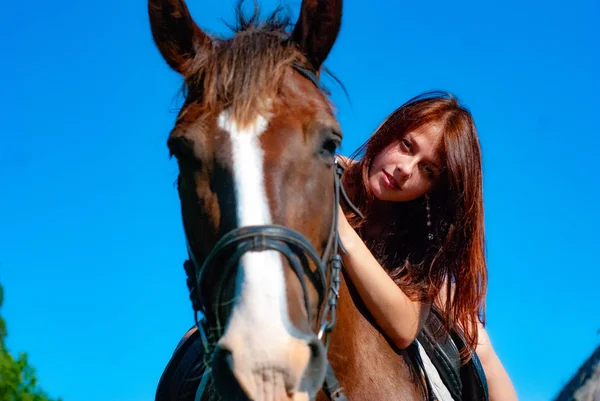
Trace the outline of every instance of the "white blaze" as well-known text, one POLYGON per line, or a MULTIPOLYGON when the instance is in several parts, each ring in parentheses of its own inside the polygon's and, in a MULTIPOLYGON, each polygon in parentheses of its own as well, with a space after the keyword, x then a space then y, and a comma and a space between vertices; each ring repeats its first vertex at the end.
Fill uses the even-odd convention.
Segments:
POLYGON ((218 126, 229 134, 232 148, 234 182, 238 220, 238 226, 258 225, 271 223, 271 217, 264 183, 263 162, 264 155, 260 143, 259 137, 266 130, 268 123, 262 116, 258 117, 254 123, 244 129, 240 129, 235 122, 231 119, 228 111, 224 111, 218 118, 218 126))
MULTIPOLYGON (((306 340, 307 336, 300 333, 291 323, 288 315, 284 269, 280 254, 275 251, 263 251, 261 252, 248 252, 241 257, 238 278, 238 290, 234 307, 221 343, 232 348, 240 345, 238 341, 243 341, 244 354, 261 360, 278 359, 280 352, 288 348, 291 341, 306 340)), ((271 224, 272 220, 264 182, 264 156, 259 137, 267 129, 268 123, 261 115, 251 124, 241 129, 231 117, 229 111, 224 111, 218 118, 218 126, 228 133, 231 141, 233 168, 233 182, 235 191, 238 226, 259 225, 271 224)))

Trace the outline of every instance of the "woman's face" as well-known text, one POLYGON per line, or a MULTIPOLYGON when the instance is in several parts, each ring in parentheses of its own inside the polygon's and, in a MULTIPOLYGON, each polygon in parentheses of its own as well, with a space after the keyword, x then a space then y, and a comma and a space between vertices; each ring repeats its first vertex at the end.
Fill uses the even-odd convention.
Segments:
POLYGON ((440 177, 441 169, 439 146, 442 134, 440 129, 433 125, 428 125, 417 130, 406 134, 398 141, 393 142, 376 155, 372 163, 369 173, 369 183, 371 191, 377 199, 384 201, 394 201, 398 202, 414 200, 424 195, 433 187, 440 177))

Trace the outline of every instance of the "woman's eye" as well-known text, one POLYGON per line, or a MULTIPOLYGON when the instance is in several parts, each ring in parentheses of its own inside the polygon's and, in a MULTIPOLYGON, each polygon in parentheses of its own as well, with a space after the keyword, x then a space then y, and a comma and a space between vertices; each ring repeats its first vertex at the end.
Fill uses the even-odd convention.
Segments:
POLYGON ((410 151, 412 148, 412 144, 407 139, 403 138, 401 141, 401 148, 406 151, 410 151))
POLYGON ((423 165, 423 169, 427 175, 428 177, 433 178, 435 176, 435 172, 432 168, 427 165, 423 165))

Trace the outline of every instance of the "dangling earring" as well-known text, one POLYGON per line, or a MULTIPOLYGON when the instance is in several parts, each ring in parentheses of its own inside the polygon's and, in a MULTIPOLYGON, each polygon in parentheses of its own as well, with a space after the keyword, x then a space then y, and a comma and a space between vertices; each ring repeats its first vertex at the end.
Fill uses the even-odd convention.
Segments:
POLYGON ((431 231, 431 225, 432 227, 431 218, 431 212, 429 199, 429 195, 425 193, 426 205, 426 215, 427 220, 426 222, 428 233, 427 238, 428 236, 428 240, 432 241, 434 237, 431 231))

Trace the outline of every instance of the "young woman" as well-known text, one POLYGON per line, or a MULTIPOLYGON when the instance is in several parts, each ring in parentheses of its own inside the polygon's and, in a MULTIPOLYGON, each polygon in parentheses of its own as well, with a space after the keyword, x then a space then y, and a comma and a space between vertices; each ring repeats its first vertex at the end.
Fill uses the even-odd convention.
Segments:
POLYGON ((488 381, 490 400, 517 400, 516 393, 508 376, 492 347, 483 325, 487 272, 484 249, 484 227, 481 154, 475 125, 471 115, 451 94, 432 92, 413 98, 392 113, 351 159, 341 158, 346 169, 342 180, 351 200, 363 213, 364 219, 346 210, 338 228, 345 250, 344 267, 365 304, 386 335, 400 348, 405 348, 414 342, 434 304, 440 311, 450 329, 459 329, 464 335, 467 357, 473 352, 477 352, 488 381))

